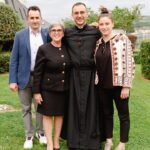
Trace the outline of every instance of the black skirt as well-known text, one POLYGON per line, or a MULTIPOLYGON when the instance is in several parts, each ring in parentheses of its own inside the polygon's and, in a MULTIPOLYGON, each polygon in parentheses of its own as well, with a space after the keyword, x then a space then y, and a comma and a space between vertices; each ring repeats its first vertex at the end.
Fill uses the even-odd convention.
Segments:
POLYGON ((43 101, 41 105, 38 105, 37 109, 37 113, 38 112, 43 115, 50 116, 63 116, 65 112, 66 107, 68 100, 68 92, 64 91, 66 92, 62 92, 46 91, 42 91, 41 95, 42 94, 43 101))

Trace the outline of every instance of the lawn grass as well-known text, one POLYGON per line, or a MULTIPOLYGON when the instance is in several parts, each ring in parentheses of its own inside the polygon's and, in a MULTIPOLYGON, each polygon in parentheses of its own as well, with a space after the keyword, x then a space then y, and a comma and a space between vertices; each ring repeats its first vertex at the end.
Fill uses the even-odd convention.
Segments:
MULTIPOLYGON (((136 65, 136 75, 131 93, 130 102, 131 125, 130 132, 130 138, 128 143, 127 144, 126 149, 129 150, 150 150, 150 81, 142 78, 140 69, 140 65, 136 65)), ((24 139, 24 131, 23 126, 22 115, 20 111, 16 111, 18 112, 12 112, 0 113, 0 150, 22 150, 24 139)), ((17 109, 21 108, 20 107, 20 103, 17 94, 9 91, 8 86, 8 75, 6 74, 4 75, 0 75, 0 104, 8 104, 12 106, 17 109)), ((119 124, 117 114, 115 111, 115 117, 114 136, 113 140, 114 142, 114 147, 118 144, 119 140, 119 124)), ((33 150, 43 150, 47 148, 44 146, 39 145, 37 140, 34 141, 34 146, 33 150)), ((62 149, 60 150, 67 150, 66 145, 64 141, 61 141, 61 145, 62 149)))
POLYGON ((8 80, 8 74, 1 74, 0 77, 0 104, 7 104, 12 106, 16 108, 17 109, 19 109, 21 107, 20 102, 18 96, 18 94, 10 91, 9 89, 8 80))
MULTIPOLYGON (((129 101, 130 111, 131 124, 130 131, 130 136, 129 141, 127 145, 127 150, 150 150, 150 108, 150 80, 148 80, 144 79, 141 75, 141 70, 140 65, 137 65, 136 68, 136 75, 133 83, 133 87, 131 91, 130 102, 129 101)), ((119 127, 118 118, 115 117, 115 128, 114 137, 115 145, 117 144, 118 140, 116 140, 119 134, 119 127)))

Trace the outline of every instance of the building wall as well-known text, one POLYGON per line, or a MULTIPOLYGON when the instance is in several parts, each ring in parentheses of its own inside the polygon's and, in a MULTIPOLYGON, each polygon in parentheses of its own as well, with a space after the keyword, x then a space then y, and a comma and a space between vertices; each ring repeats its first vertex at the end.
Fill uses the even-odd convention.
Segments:
POLYGON ((27 9, 23 4, 16 0, 5 0, 6 4, 10 5, 16 12, 19 16, 25 25, 26 16, 26 13, 27 9))

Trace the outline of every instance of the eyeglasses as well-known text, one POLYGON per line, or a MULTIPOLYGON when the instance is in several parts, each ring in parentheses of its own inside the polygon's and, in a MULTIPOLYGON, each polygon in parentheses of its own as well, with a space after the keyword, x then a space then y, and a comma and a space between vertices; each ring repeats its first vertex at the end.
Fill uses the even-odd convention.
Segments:
POLYGON ((50 31, 54 33, 55 32, 62 32, 64 30, 60 29, 53 29, 50 31))

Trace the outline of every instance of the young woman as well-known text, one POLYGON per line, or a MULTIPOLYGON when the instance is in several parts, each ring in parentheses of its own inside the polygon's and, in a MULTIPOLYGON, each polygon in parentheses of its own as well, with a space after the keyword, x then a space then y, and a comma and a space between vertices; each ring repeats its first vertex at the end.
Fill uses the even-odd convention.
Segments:
POLYGON ((47 139, 47 150, 58 150, 60 149, 59 140, 60 135, 63 121, 64 112, 65 112, 68 94, 70 65, 70 58, 67 52, 66 46, 62 43, 62 39, 64 35, 64 29, 62 25, 60 24, 53 24, 49 29, 49 33, 52 40, 51 42, 40 46, 37 54, 35 67, 34 72, 34 97, 38 105, 37 111, 42 114, 43 114, 43 123, 47 139), (54 140, 52 140, 52 133, 53 123, 54 125, 54 140))
POLYGON ((104 119, 105 127, 106 139, 105 150, 111 150, 113 145, 112 139, 113 135, 113 112, 114 114, 113 101, 114 101, 118 112, 120 123, 120 142, 116 149, 117 150, 125 150, 125 144, 128 140, 130 124, 129 113, 129 109, 128 105, 130 89, 132 85, 132 82, 134 74, 134 67, 133 52, 131 47, 131 43, 126 35, 122 34, 117 34, 116 36, 113 32, 114 23, 113 19, 111 15, 106 8, 102 8, 101 13, 99 17, 99 29, 102 34, 102 38, 98 40, 95 52, 95 58, 97 71, 97 75, 96 82, 98 85, 99 90, 98 91, 103 110, 104 119))

